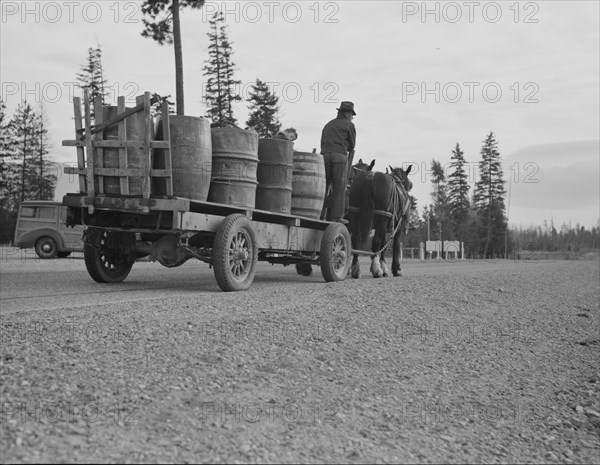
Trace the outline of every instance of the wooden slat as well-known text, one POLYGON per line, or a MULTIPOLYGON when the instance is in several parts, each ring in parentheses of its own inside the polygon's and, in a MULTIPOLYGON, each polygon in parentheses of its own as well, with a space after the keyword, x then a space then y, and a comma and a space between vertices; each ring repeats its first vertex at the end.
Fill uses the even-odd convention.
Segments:
POLYGON ((163 133, 163 139, 169 146, 164 150, 165 168, 170 174, 166 181, 166 193, 168 197, 173 195, 172 163, 172 156, 170 140, 170 128, 168 103, 165 98, 162 104, 163 133))
MULTIPOLYGON (((94 182, 94 174, 93 172, 94 168, 93 151, 91 135, 91 120, 89 96, 88 89, 84 89, 84 101, 85 123, 85 131, 86 151, 87 161, 86 159, 87 177, 86 181, 87 185, 87 195, 92 197, 95 195, 94 182)), ((88 207, 88 211, 91 215, 94 211, 93 204, 88 207)))
POLYGON ((150 194, 150 175, 151 151, 150 142, 152 138, 153 124, 150 110, 151 104, 151 96, 150 92, 146 92, 143 96, 138 97, 138 101, 136 103, 144 105, 143 116, 145 128, 143 154, 141 158, 141 169, 148 174, 143 175, 141 181, 142 193, 142 197, 149 200, 150 194))
MULTIPOLYGON (((124 119, 119 121, 118 126, 118 144, 126 144, 127 135, 126 124, 126 119, 124 119)), ((128 165, 128 150, 127 152, 128 145, 126 145, 119 149, 119 167, 122 169, 126 169, 128 165)), ((129 195, 129 181, 128 177, 122 177, 120 180, 120 193, 124 195, 129 195)), ((117 109, 118 113, 123 113, 125 110, 125 98, 119 95, 117 109)))
MULTIPOLYGON (((74 97, 73 102, 74 109, 75 129, 76 133, 82 129, 81 101, 80 97, 74 97)), ((77 158, 78 168, 85 169, 85 155, 84 146, 77 147, 77 158)), ((83 193, 86 191, 86 180, 85 173, 79 175, 79 191, 83 193)))
MULTIPOLYGON (((95 175, 104 176, 124 177, 141 176, 145 173, 142 169, 124 168, 126 169, 116 168, 95 168, 94 171, 95 175)), ((150 177, 171 177, 171 171, 163 169, 150 169, 150 177)), ((85 174, 87 169, 81 169, 74 167, 65 167, 63 171, 67 174, 85 174)))
MULTIPOLYGON (((94 102, 95 123, 102 125, 102 120, 103 114, 102 101, 99 96, 94 102)), ((95 164, 99 167, 104 167, 104 149, 101 147, 95 147, 92 140, 92 146, 94 151, 94 158, 95 164)), ((97 168, 94 169, 95 176, 98 176, 98 194, 104 194, 104 180, 103 176, 99 174, 97 168)), ((99 131, 95 137, 95 139, 103 140, 104 136, 103 131, 99 131)))
MULTIPOLYGON (((98 126, 94 126, 91 130, 91 133, 94 134, 101 131, 114 124, 115 124, 129 116, 130 116, 142 110, 144 110, 145 106, 144 102, 141 103, 130 109, 126 110, 122 113, 120 113, 115 117, 105 122, 98 126)), ((150 105, 157 102, 159 98, 155 97, 150 100, 150 105)))
MULTIPOLYGON (((115 148, 143 148, 144 141, 132 140, 96 140, 92 141, 92 147, 115 148)), ((62 140, 62 146, 73 147, 86 147, 86 141, 72 140, 62 140)), ((171 146, 169 141, 150 141, 150 147, 157 149, 167 149, 171 146)))

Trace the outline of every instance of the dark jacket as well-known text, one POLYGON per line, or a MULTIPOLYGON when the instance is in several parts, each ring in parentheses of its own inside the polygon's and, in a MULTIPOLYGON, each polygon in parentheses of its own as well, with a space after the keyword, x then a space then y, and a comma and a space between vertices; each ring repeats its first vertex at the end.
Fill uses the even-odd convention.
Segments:
POLYGON ((349 120, 340 115, 336 118, 327 123, 323 129, 321 139, 321 154, 330 153, 344 153, 346 154, 355 148, 356 138, 356 130, 354 124, 349 120))

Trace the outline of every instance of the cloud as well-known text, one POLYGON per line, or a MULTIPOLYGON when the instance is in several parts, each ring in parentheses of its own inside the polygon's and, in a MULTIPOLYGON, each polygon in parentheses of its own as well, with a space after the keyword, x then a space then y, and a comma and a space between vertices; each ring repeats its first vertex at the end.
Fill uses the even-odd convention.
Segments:
POLYGON ((507 187, 511 192, 511 205, 517 208, 510 214, 525 210, 536 216, 541 213, 548 219, 554 212, 564 218, 577 214, 574 218, 591 224, 598 218, 600 207, 600 140, 585 140, 551 144, 545 144, 527 147, 512 153, 503 162, 505 177, 508 181, 507 187))

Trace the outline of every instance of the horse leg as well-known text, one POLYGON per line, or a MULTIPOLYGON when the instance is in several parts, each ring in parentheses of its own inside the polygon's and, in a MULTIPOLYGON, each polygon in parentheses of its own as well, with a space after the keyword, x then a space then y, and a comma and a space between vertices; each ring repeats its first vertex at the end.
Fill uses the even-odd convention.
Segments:
POLYGON ((399 231, 394 235, 393 246, 393 251, 392 272, 394 277, 398 277, 402 276, 401 273, 400 252, 401 244, 401 232, 399 231))
POLYGON ((371 265, 370 270, 374 278, 379 278, 384 276, 384 272, 381 267, 380 262, 381 259, 379 251, 383 246, 385 242, 385 223, 381 222, 381 218, 374 219, 375 233, 372 240, 372 251, 376 254, 372 257, 372 261, 371 265))
POLYGON ((380 266, 382 270, 382 275, 383 277, 387 277, 389 276, 388 272, 388 268, 385 259, 385 253, 384 251, 381 255, 380 260, 380 266))
POLYGON ((371 262, 370 271, 372 274, 374 279, 375 278, 380 278, 383 276, 383 272, 380 266, 379 261, 379 254, 376 254, 372 257, 371 262))
POLYGON ((351 274, 352 278, 356 279, 360 278, 360 266, 357 253, 356 255, 355 253, 353 256, 353 261, 349 271, 351 274))

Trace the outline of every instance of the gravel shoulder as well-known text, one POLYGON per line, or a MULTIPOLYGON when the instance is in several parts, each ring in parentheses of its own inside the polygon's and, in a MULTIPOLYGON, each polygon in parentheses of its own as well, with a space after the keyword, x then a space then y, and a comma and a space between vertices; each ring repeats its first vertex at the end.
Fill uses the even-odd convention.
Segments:
POLYGON ((297 276, 293 268, 260 264, 255 283, 247 292, 220 293, 208 266, 191 262, 172 271, 150 263, 138 263, 125 283, 110 286, 92 283, 80 258, 49 263, 14 259, 2 261, 0 341, 1 462, 162 462, 439 463, 600 463, 600 268, 598 260, 517 262, 404 263, 402 278, 348 280, 325 284, 318 270, 310 277, 297 276))

